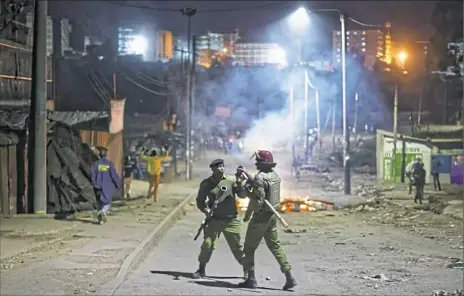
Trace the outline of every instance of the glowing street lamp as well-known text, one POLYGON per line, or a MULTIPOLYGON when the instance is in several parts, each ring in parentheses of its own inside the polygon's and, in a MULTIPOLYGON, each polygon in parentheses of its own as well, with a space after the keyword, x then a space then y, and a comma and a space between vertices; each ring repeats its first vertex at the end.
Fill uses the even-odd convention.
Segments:
POLYGON ((306 31, 310 21, 308 11, 303 7, 301 7, 298 9, 292 14, 288 17, 288 21, 291 27, 292 31, 302 34, 305 30, 306 31))

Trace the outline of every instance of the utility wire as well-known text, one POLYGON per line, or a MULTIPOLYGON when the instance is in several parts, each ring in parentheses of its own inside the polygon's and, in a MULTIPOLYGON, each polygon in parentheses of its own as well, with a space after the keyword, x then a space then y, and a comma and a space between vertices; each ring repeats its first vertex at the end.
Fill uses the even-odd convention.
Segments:
POLYGON ((127 80, 140 88, 145 90, 146 91, 159 96, 167 96, 170 94, 166 93, 162 93, 154 91, 138 83, 132 79, 122 72, 117 72, 120 74, 127 80))
MULTIPOLYGON (((285 2, 275 2, 273 3, 249 7, 233 8, 209 9, 202 10, 198 8, 197 13, 211 13, 226 12, 247 11, 259 9, 263 9, 273 7, 278 7, 289 3, 285 2)), ((154 7, 142 5, 132 4, 127 3, 118 1, 103 1, 111 4, 120 6, 136 8, 145 9, 162 12, 174 12, 178 13, 181 9, 154 7)))
POLYGON ((348 19, 357 24, 365 27, 382 28, 385 26, 383 25, 378 25, 366 24, 356 20, 350 17, 348 17, 348 19))

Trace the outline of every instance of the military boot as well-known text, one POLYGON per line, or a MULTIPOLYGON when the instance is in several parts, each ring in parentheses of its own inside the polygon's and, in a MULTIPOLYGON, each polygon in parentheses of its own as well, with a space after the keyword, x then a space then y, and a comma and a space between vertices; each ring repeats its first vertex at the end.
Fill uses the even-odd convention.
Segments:
POLYGON ((255 275, 255 271, 254 270, 252 271, 248 271, 247 274, 247 278, 245 281, 238 284, 238 287, 241 288, 255 289, 258 287, 257 282, 255 275))
POLYGON ((205 269, 206 265, 204 264, 200 264, 198 270, 194 273, 193 273, 192 277, 195 279, 201 279, 205 277, 206 276, 205 271, 205 269))
POLYGON ((289 271, 285 273, 286 281, 283 287, 283 290, 289 290, 296 286, 297 284, 295 278, 292 276, 291 271, 289 271))

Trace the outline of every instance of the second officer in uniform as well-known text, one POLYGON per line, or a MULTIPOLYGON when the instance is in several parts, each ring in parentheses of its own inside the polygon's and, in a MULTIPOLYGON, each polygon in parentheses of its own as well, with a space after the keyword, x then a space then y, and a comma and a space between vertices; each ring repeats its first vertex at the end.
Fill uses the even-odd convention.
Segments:
POLYGON ((239 264, 242 265, 244 255, 241 243, 241 221, 239 220, 236 205, 235 194, 242 198, 246 197, 245 191, 236 181, 235 176, 229 176, 224 173, 224 160, 217 159, 211 162, 210 167, 212 171, 212 175, 201 182, 196 201, 198 209, 207 216, 213 204, 216 199, 224 198, 222 202, 216 208, 211 219, 204 229, 204 240, 201 246, 200 254, 198 258, 199 264, 198 270, 192 276, 197 279, 206 277, 206 266, 210 259, 221 234, 222 233, 228 244, 233 255, 239 264), (227 191, 222 191, 220 187, 227 188, 227 191))

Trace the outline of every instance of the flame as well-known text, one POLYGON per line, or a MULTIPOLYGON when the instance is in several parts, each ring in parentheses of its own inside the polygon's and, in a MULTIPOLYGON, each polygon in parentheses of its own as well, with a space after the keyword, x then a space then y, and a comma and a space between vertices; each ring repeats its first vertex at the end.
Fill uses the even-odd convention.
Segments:
MULTIPOLYGON (((285 213, 290 212, 309 212, 321 210, 331 210, 334 208, 334 204, 326 201, 311 199, 310 196, 286 196, 281 198, 280 207, 280 211, 285 213)), ((244 199, 236 198, 236 204, 238 211, 246 211, 249 203, 249 198, 244 199)))

